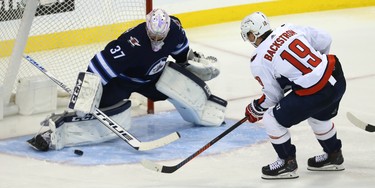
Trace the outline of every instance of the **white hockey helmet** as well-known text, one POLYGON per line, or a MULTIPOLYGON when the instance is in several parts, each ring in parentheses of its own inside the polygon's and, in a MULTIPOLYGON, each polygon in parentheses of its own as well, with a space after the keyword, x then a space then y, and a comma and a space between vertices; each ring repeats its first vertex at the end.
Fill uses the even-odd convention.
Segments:
POLYGON ((164 10, 160 9, 153 9, 146 17, 146 28, 147 34, 151 42, 152 49, 156 52, 160 50, 164 44, 164 42, 163 42, 167 35, 170 29, 170 21, 171 21, 169 16, 164 10))
POLYGON ((249 41, 253 46, 257 47, 257 45, 255 43, 259 36, 261 36, 268 31, 272 29, 271 28, 268 20, 266 16, 261 12, 255 12, 247 16, 242 20, 241 25, 241 35, 244 41, 248 41, 249 40, 248 37, 249 32, 251 32, 255 37, 254 41, 249 41))

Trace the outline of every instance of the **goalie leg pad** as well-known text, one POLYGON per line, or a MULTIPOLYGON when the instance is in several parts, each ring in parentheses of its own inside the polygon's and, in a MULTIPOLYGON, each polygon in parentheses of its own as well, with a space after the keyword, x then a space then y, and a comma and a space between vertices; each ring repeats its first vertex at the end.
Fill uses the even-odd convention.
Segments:
POLYGON ((192 73, 185 69, 174 63, 169 63, 164 70, 160 78, 156 84, 156 88, 161 92, 169 97, 168 101, 170 101, 176 108, 185 121, 191 122, 198 125, 209 126, 219 126, 224 122, 224 118, 227 102, 224 100, 211 94, 209 87, 200 79, 192 73))
MULTIPOLYGON (((104 126, 96 119, 90 114, 85 115, 87 116, 81 117, 77 116, 73 113, 66 113, 62 115, 56 115, 49 120, 49 126, 52 131, 51 136, 51 144, 49 148, 59 150, 65 147, 84 145, 99 143, 111 140, 117 137, 113 132, 104 126)), ((120 125, 126 130, 130 129, 131 121, 131 116, 130 112, 131 108, 131 100, 124 100, 117 104, 101 110, 105 113, 120 125)))
POLYGON ((204 108, 201 116, 201 120, 200 124, 208 126, 216 126, 221 125, 224 121, 225 113, 226 109, 227 101, 224 100, 214 95, 211 95, 208 99, 204 108))
POLYGON ((94 113, 95 108, 99 108, 100 101, 102 94, 103 89, 102 86, 100 77, 90 72, 80 72, 77 79, 76 84, 71 95, 70 101, 68 105, 68 108, 77 111, 79 115, 82 114, 94 113))

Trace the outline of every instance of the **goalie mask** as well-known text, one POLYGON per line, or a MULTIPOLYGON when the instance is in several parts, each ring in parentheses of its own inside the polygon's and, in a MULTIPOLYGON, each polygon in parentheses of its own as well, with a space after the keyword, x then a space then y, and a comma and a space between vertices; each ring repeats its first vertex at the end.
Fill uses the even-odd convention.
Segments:
POLYGON ((156 52, 160 50, 164 44, 164 42, 163 42, 167 35, 170 29, 170 18, 169 16, 164 10, 160 9, 154 9, 147 15, 146 20, 146 28, 147 34, 151 42, 151 44, 152 50, 156 52))
POLYGON ((255 12, 255 13, 249 15, 242 20, 241 25, 241 35, 244 41, 249 41, 254 47, 258 46, 254 43, 256 42, 258 38, 271 29, 269 22, 267 18, 263 13, 259 12, 255 12), (255 37, 253 41, 250 41, 248 37, 251 32, 255 37))

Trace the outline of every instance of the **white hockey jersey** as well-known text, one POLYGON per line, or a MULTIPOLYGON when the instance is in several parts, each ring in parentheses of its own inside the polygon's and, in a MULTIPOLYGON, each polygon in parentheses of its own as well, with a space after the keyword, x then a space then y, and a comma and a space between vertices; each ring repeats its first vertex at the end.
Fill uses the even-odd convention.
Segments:
POLYGON ((251 71, 256 80, 263 86, 262 90, 265 98, 261 103, 262 108, 268 108, 277 104, 280 99, 284 97, 284 92, 285 86, 292 86, 293 90, 297 95, 304 96, 314 94, 325 86, 329 82, 333 85, 336 81, 331 75, 334 68, 335 61, 333 55, 326 55, 329 51, 331 43, 331 38, 326 32, 309 27, 304 27, 288 24, 286 24, 275 29, 254 51, 250 62, 251 71))

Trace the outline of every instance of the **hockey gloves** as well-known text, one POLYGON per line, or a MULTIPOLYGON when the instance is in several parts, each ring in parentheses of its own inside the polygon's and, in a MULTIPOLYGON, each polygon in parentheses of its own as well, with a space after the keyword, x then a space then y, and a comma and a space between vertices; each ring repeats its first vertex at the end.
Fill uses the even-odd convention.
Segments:
POLYGON ((190 48, 188 55, 187 60, 188 58, 186 69, 188 70, 204 81, 208 81, 216 77, 220 74, 220 69, 216 57, 210 56, 205 57, 202 53, 194 51, 193 52, 190 48))
POLYGON ((264 113, 267 109, 261 107, 259 103, 258 104, 259 99, 255 100, 248 105, 245 110, 245 114, 247 117, 249 122, 254 123, 262 119, 264 113))

